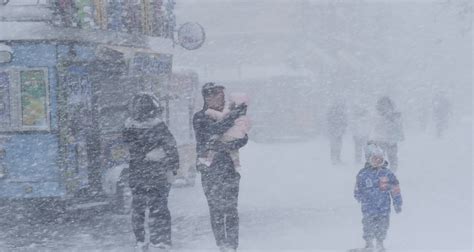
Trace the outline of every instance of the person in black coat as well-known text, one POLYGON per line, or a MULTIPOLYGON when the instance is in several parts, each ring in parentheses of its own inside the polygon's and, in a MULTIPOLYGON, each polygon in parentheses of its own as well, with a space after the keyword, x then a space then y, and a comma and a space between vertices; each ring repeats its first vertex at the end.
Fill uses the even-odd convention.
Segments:
POLYGON ((209 108, 219 111, 223 111, 225 104, 225 100, 224 87, 211 83, 206 83, 202 89, 202 93, 204 100, 204 106, 202 110, 194 114, 193 123, 196 139, 196 149, 198 161, 197 168, 201 175, 202 184, 209 208, 211 224, 217 246, 223 251, 234 251, 237 249, 239 240, 239 218, 237 209, 239 189, 240 175, 236 170, 232 159, 229 153, 239 149, 248 143, 248 135, 243 138, 224 143, 218 140, 225 132, 233 126, 236 119, 245 113, 246 109, 246 105, 238 106, 229 112, 223 120, 217 121, 204 113, 209 108), (199 163, 199 158, 204 158, 208 156, 209 150, 215 153, 210 165, 199 163))
POLYGON ((129 184, 131 188, 133 197, 132 204, 132 226, 137 242, 137 247, 146 247, 145 240, 145 211, 147 207, 150 209, 149 221, 150 237, 151 246, 166 248, 171 247, 171 219, 170 212, 168 208, 168 197, 171 185, 169 181, 169 177, 177 174, 179 166, 179 159, 176 141, 165 123, 161 119, 162 109, 157 99, 152 94, 138 94, 133 98, 131 112, 132 116, 126 120, 123 134, 124 140, 128 145, 130 154, 129 175, 129 184))

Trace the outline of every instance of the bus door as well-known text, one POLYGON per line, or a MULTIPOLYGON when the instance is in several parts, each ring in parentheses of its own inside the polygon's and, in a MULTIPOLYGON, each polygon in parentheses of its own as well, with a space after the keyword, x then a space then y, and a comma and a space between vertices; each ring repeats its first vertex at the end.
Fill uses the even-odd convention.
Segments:
MULTIPOLYGON (((96 118, 97 130, 93 133, 97 135, 94 139, 97 141, 96 146, 100 147, 95 154, 98 158, 94 171, 96 178, 101 179, 107 170, 128 161, 126 149, 122 140, 122 131, 124 123, 128 115, 128 102, 136 91, 136 87, 127 76, 129 70, 122 52, 103 47, 99 59, 93 63, 94 67, 91 70, 91 77, 95 86, 94 92, 94 105, 96 118)), ((102 180, 96 182, 101 184, 103 190, 102 180)))
POLYGON ((63 102, 61 106, 61 135, 63 142, 63 147, 66 154, 65 158, 66 168, 65 166, 66 183, 68 191, 76 196, 79 193, 87 193, 91 182, 89 176, 88 171, 90 164, 90 152, 87 148, 92 144, 89 142, 91 138, 90 131, 93 126, 92 95, 92 84, 89 75, 87 62, 68 62, 62 64, 63 68, 61 72, 62 88, 62 96, 63 102))

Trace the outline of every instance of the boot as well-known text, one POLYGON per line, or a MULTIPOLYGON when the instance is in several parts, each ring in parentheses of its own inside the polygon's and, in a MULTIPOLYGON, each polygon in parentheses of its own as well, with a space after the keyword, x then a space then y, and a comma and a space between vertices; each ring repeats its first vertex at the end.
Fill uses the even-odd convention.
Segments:
POLYGON ((377 240, 376 243, 376 251, 379 252, 384 252, 386 251, 382 240, 377 240))
POLYGON ((170 251, 171 247, 170 245, 163 243, 155 243, 157 244, 152 243, 151 242, 150 247, 157 251, 163 252, 167 252, 170 251))
POLYGON ((366 243, 364 248, 367 249, 373 249, 374 247, 372 241, 366 240, 366 243))
POLYGON ((148 244, 144 242, 137 242, 135 246, 135 251, 138 252, 143 252, 148 251, 148 244))

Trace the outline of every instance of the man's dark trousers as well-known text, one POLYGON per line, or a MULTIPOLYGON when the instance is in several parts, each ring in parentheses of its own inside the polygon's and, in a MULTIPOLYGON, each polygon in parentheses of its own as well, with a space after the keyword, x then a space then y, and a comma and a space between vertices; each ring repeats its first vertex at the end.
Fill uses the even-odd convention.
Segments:
POLYGON ((240 174, 234 171, 222 174, 210 171, 201 172, 201 178, 204 191, 209 206, 211 223, 212 228, 216 241, 217 246, 222 247, 226 247, 235 249, 238 247, 239 237, 239 230, 238 201, 240 174))

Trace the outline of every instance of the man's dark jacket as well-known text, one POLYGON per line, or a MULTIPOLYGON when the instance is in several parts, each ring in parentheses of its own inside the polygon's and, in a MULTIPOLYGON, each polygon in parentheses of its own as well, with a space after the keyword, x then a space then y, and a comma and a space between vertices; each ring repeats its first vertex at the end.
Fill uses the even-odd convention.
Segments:
POLYGON ((247 144, 248 140, 247 136, 244 138, 225 143, 211 140, 213 136, 221 136, 234 125, 235 118, 238 118, 243 110, 242 108, 231 111, 222 121, 216 121, 205 114, 205 107, 204 109, 196 113, 193 118, 193 125, 196 137, 196 147, 197 157, 206 157, 209 150, 217 152, 214 157, 212 164, 208 167, 198 166, 198 170, 202 172, 209 172, 222 173, 235 172, 233 162, 228 152, 232 150, 237 150, 247 144))
POLYGON ((138 122, 129 118, 125 124, 125 128, 123 132, 124 141, 128 144, 130 153, 129 180, 130 187, 143 186, 153 186, 162 183, 167 183, 167 172, 176 172, 179 167, 179 156, 175 139, 164 122, 159 119, 152 119, 142 122, 138 122), (151 152, 158 154, 158 159, 150 159, 145 157, 151 152))

